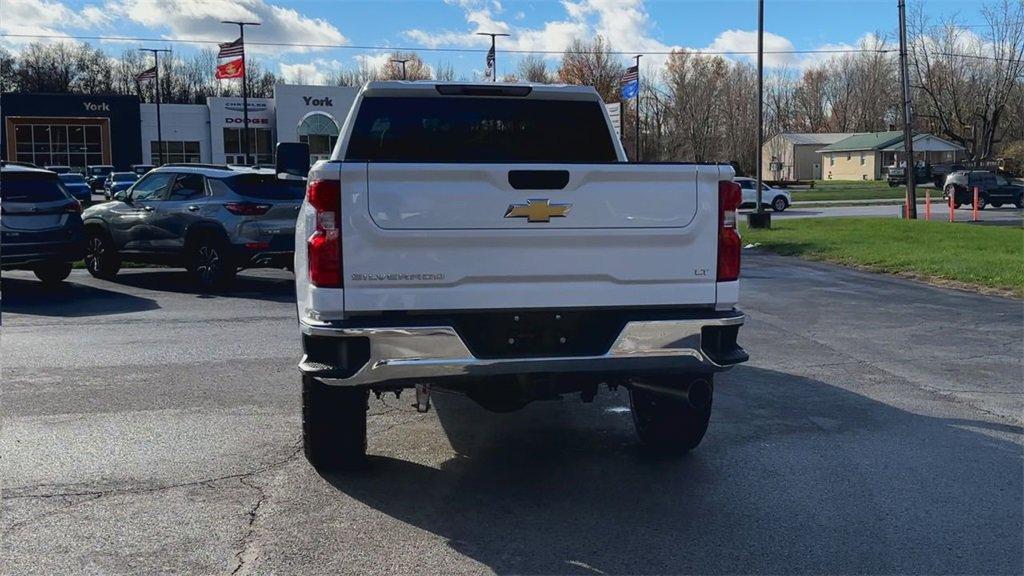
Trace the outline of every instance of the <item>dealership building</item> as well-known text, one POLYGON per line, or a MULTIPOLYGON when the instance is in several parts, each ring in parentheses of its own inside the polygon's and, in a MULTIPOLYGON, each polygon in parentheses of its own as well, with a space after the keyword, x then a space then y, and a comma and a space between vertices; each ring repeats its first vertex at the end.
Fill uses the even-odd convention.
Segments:
MULTIPOLYGON (((112 163, 117 169, 127 170, 132 164, 159 164, 160 145, 157 135, 156 104, 142 103, 135 96, 85 96, 66 94, 3 94, 0 98, 0 158, 44 165, 81 166, 112 163)), ((249 141, 254 161, 263 164, 273 163, 276 142, 304 142, 309 144, 311 161, 329 157, 358 89, 353 87, 276 85, 273 98, 248 98, 249 141)), ((243 103, 241 98, 210 97, 203 105, 161 104, 160 123, 166 162, 244 164, 243 136, 243 103)))

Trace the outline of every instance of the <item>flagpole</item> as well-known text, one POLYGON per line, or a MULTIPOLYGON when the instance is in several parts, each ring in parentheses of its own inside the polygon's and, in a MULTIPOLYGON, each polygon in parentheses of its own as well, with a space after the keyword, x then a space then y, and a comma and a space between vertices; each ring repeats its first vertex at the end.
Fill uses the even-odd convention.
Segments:
POLYGON ((490 33, 478 32, 477 35, 488 36, 491 38, 491 48, 489 54, 493 55, 492 59, 493 67, 491 72, 492 82, 496 82, 497 73, 496 56, 496 37, 501 36, 507 37, 511 35, 504 33, 490 33))
POLYGON ((243 124, 242 141, 244 152, 244 163, 251 166, 250 155, 251 149, 249 139, 248 101, 247 80, 247 73, 244 46, 244 30, 245 26, 260 26, 259 22, 222 21, 222 23, 238 25, 240 30, 240 41, 243 47, 241 59, 242 71, 243 124))
POLYGON ((161 100, 160 93, 159 67, 158 53, 163 52, 170 53, 170 49, 152 49, 140 48, 139 51, 145 51, 150 52, 154 55, 155 81, 156 85, 155 90, 155 95, 158 143, 158 160, 160 165, 165 164, 165 152, 162 139, 161 112, 160 109, 161 100))
POLYGON ((635 58, 636 62, 637 74, 636 116, 635 135, 635 161, 640 163, 640 106, 641 102, 640 85, 640 59, 643 55, 636 55, 635 58))

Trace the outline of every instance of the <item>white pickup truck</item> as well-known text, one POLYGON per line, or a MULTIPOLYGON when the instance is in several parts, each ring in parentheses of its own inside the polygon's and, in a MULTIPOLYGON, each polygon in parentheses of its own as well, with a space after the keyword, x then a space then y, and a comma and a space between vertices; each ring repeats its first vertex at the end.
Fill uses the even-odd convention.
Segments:
POLYGON ((627 387, 638 436, 643 444, 658 450, 682 452, 695 447, 705 434, 711 410, 713 374, 748 359, 736 338, 745 316, 736 309, 741 246, 735 223, 741 193, 729 165, 628 162, 599 97, 592 88, 564 86, 371 81, 358 95, 330 160, 318 162, 309 172, 306 197, 297 221, 295 267, 299 326, 302 336, 303 428, 306 456, 319 470, 358 467, 365 461, 367 396, 416 388, 416 407, 428 409, 431 388, 464 393, 487 409, 510 412, 532 402, 575 392, 589 402, 602 384, 627 387))

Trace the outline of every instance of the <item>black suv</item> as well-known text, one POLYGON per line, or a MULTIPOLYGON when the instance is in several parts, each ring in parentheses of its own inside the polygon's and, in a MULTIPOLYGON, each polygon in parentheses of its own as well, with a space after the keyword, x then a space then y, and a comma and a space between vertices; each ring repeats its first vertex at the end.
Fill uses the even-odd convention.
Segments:
POLYGON ((57 174, 44 170, 0 162, 0 234, 3 238, 0 253, 0 266, 4 270, 20 269, 33 271, 38 278, 46 283, 57 283, 67 278, 72 268, 72 263, 83 258, 85 244, 81 204, 68 193, 57 174))
POLYGON ((974 188, 979 188, 979 202, 978 208, 982 209, 989 204, 996 208, 1000 207, 1004 204, 1014 204, 1018 208, 1024 208, 1024 201, 1022 197, 1024 193, 1024 187, 1010 183, 1003 177, 986 170, 961 170, 950 173, 947 177, 943 188, 945 199, 953 198, 954 207, 958 208, 967 204, 973 204, 974 188))
POLYGON ((200 287, 205 290, 225 288, 240 268, 268 267, 292 268, 295 243, 295 224, 305 192, 305 182, 300 179, 281 179, 272 171, 199 164, 167 164, 148 172, 129 188, 115 193, 112 201, 89 207, 83 215, 87 233, 86 269, 95 277, 109 279, 117 274, 123 261, 181 266, 193 273, 200 287))

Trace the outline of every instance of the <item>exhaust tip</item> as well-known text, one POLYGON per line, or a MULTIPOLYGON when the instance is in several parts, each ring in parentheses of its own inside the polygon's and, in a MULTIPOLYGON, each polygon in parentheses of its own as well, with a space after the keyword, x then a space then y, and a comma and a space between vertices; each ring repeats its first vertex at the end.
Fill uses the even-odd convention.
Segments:
POLYGON ((712 396, 712 385, 709 380, 702 378, 691 380, 686 393, 686 397, 689 404, 695 408, 701 409, 706 407, 710 404, 712 396))

